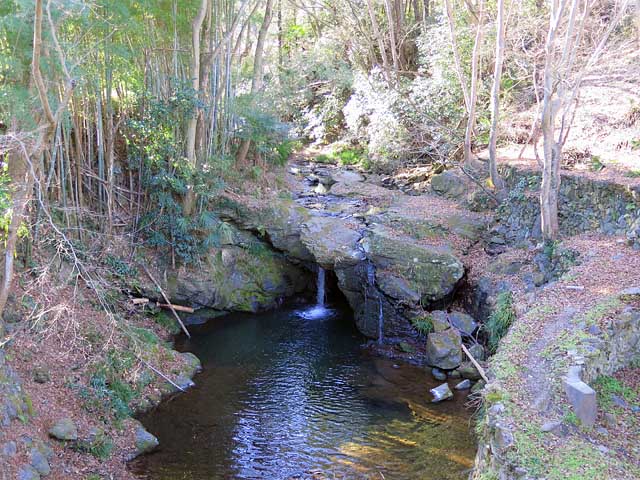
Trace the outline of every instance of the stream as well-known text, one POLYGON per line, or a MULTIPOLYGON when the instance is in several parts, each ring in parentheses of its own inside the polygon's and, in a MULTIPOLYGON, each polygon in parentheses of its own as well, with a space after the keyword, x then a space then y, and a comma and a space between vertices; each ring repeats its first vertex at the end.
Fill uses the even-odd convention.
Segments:
POLYGON ((134 461, 131 466, 134 473, 153 480, 202 479, 383 479, 392 480, 465 479, 475 457, 475 444, 471 433, 470 412, 464 408, 466 393, 455 392, 456 400, 432 405, 428 390, 438 385, 426 369, 371 355, 362 346, 366 340, 355 328, 350 311, 346 306, 327 304, 319 314, 318 305, 307 308, 284 307, 278 311, 261 314, 232 314, 191 329, 193 338, 178 337, 177 350, 194 352, 202 360, 204 371, 195 378, 196 387, 163 403, 140 418, 145 427, 160 439, 159 450, 134 461))

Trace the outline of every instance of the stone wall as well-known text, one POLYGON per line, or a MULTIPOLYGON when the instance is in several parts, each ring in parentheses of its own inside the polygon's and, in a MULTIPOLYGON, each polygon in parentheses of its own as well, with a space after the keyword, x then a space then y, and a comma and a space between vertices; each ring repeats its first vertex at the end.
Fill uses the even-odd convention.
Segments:
MULTIPOLYGON (((562 175, 559 200, 559 221, 562 236, 569 236, 587 232, 599 232, 609 235, 625 235, 634 248, 640 249, 640 187, 632 187, 622 184, 571 175, 562 175)), ((508 243, 515 243, 527 239, 537 239, 541 238, 539 205, 538 200, 541 177, 539 172, 511 167, 502 167, 501 172, 510 191, 507 202, 499 207, 499 216, 500 224, 495 233, 503 236, 508 243)))

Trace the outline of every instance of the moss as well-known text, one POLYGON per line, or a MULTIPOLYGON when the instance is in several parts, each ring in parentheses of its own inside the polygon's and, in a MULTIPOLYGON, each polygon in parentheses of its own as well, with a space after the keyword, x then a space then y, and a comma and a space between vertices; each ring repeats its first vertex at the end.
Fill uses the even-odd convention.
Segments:
POLYGON ((605 410, 609 411, 613 411, 615 406, 613 399, 614 395, 622 398, 627 402, 633 404, 640 402, 640 392, 638 392, 623 383, 615 377, 607 376, 604 375, 599 377, 594 381, 592 386, 597 392, 600 406, 605 410))
POLYGON ((486 392, 483 397, 484 401, 488 404, 493 404, 501 402, 507 399, 507 395, 503 390, 493 389, 486 392))
POLYGON ((623 302, 619 297, 615 296, 616 297, 610 297, 599 303, 594 307, 583 315, 582 319, 586 324, 588 326, 594 325, 623 306, 623 302))
POLYGON ((170 314, 164 310, 160 310, 160 311, 152 316, 155 322, 167 331, 169 334, 174 335, 178 334, 181 330, 181 329, 175 318, 170 314))

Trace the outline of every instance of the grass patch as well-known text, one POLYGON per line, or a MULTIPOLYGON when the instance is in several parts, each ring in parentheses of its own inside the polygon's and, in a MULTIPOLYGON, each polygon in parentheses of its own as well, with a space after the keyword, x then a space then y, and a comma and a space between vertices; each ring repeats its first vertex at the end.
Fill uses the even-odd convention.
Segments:
POLYGON ((567 423, 574 426, 578 427, 582 424, 580 420, 577 416, 575 412, 571 411, 568 411, 564 416, 563 420, 567 423))
POLYGON ((583 319, 587 326, 594 325, 623 306, 623 302, 619 297, 615 296, 606 299, 584 314, 583 319))
POLYGON ((516 319, 516 315, 513 303, 513 295, 509 290, 498 294, 496 302, 496 307, 483 327, 487 334, 488 338, 488 345, 490 352, 495 353, 498 348, 500 341, 507 333, 512 324, 516 319))
POLYGON ((634 391, 631 387, 624 385, 621 381, 614 377, 604 375, 599 377, 594 381, 593 386, 598 393, 600 406, 604 409, 610 411, 616 406, 613 401, 613 397, 617 396, 625 400, 627 403, 634 404, 638 402, 638 392, 634 391))
POLYGON ((433 331, 433 323, 431 318, 428 314, 424 316, 421 316, 412 320, 412 323, 415 329, 422 335, 427 335, 433 331))
POLYGON ((170 314, 162 310, 156 314, 152 316, 155 322, 172 335, 178 334, 181 330, 181 329, 175 318, 170 314))
POLYGON ((80 441, 76 443, 74 449, 82 453, 88 453, 96 458, 104 461, 110 457, 114 447, 113 441, 103 433, 100 433, 96 438, 91 441, 80 441))

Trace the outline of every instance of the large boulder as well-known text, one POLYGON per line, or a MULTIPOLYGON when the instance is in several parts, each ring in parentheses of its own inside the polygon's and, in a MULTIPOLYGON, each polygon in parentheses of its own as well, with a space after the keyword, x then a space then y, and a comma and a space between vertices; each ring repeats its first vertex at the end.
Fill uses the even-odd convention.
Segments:
POLYGON ((358 264, 366 258, 359 244, 361 235, 355 228, 350 228, 344 220, 338 217, 314 216, 307 219, 301 226, 301 241, 312 254, 316 262, 326 268, 341 268, 358 264))
POLYGON ((409 338, 415 336, 415 332, 412 327, 410 322, 401 312, 396 302, 381 293, 374 285, 370 285, 365 261, 358 264, 336 269, 335 272, 338 279, 338 286, 347 299, 354 314, 354 319, 360 332, 371 338, 378 338, 379 331, 380 311, 382 306, 383 323, 382 327, 384 338, 409 338))
POLYGON ((300 226, 311 217, 310 211, 298 205, 291 199, 275 199, 267 204, 263 202, 257 203, 245 198, 242 202, 228 196, 222 196, 217 199, 213 208, 216 214, 221 218, 230 222, 241 229, 254 232, 261 236, 267 237, 270 244, 276 249, 286 253, 292 259, 304 261, 314 261, 313 256, 301 241, 300 236, 300 226))
POLYGON ((458 282, 464 276, 464 265, 450 251, 437 247, 418 244, 406 238, 394 236, 391 232, 383 228, 376 228, 371 230, 362 244, 376 267, 376 280, 385 294, 393 298, 397 297, 400 290, 405 290, 410 293, 404 298, 396 298, 410 304, 415 303, 414 299, 419 297, 422 304, 428 304, 444 298, 451 293, 458 282), (400 284, 398 279, 403 279, 402 288, 398 288, 400 284))
MULTIPOLYGON (((211 249, 208 254, 197 267, 185 267, 178 269, 169 269, 164 273, 156 271, 154 277, 160 282, 172 302, 197 308, 208 308, 224 311, 239 311, 254 312, 276 306, 280 299, 305 290, 309 283, 310 278, 307 272, 289 262, 283 254, 274 251, 266 244, 254 238, 246 245, 228 245, 211 249)), ((160 297, 154 284, 145 279, 144 293, 154 298, 160 297)))
POLYGON ((436 175, 431 178, 431 187, 433 192, 447 198, 460 199, 467 195, 470 189, 473 190, 475 187, 469 179, 463 177, 461 173, 452 170, 448 170, 436 175))
POLYGON ((462 360, 462 354, 461 347, 462 343, 460 333, 454 329, 449 329, 442 332, 434 332, 429 334, 427 340, 427 363, 432 366, 447 370, 455 368, 459 366, 462 360))
MULTIPOLYGON (((471 179, 470 176, 458 169, 452 169, 433 176, 431 180, 431 188, 432 192, 438 195, 464 204, 472 210, 477 211, 487 211, 493 204, 489 197, 476 182, 471 179)), ((477 171, 472 173, 473 176, 480 179, 489 177, 487 171, 477 171)))

